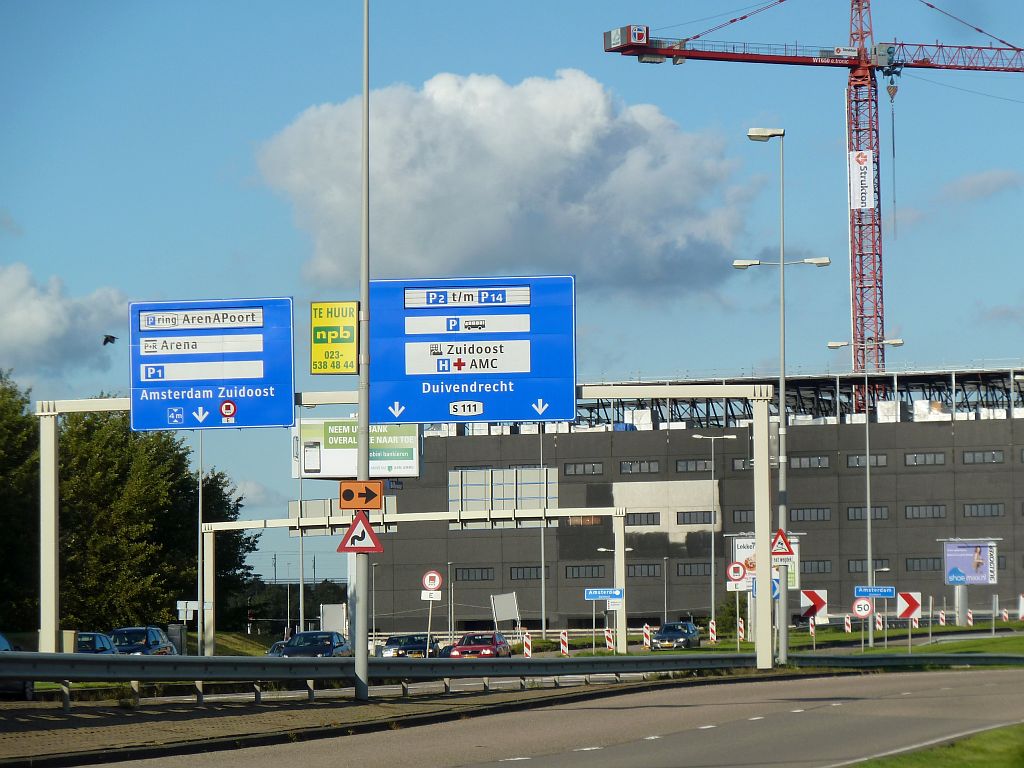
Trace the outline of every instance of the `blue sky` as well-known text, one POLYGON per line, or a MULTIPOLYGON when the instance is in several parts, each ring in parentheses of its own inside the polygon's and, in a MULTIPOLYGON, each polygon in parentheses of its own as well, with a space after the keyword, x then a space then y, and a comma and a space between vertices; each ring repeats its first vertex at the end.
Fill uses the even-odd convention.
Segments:
MULTIPOLYGON (((748 126, 785 127, 787 256, 830 256, 833 267, 787 269, 787 367, 792 373, 849 369, 849 357, 824 345, 850 336, 843 70, 706 62, 652 66, 602 51, 602 32, 631 23, 648 24, 653 36, 682 37, 757 7, 739 0, 518 2, 394 2, 371 7, 371 274, 383 278, 569 273, 577 275, 579 381, 717 374, 777 374, 777 272, 730 269, 732 258, 775 258, 778 239, 778 149, 746 140, 748 126)), ((128 393, 128 302, 288 295, 296 298, 297 386, 304 390, 355 388, 354 380, 306 375, 307 303, 358 298, 362 3, 354 2, 30 2, 0 2, 0 266, 0 362, 37 400, 128 393), (99 344, 103 332, 124 337, 112 347, 99 344)), ((895 166, 888 97, 880 99, 886 331, 907 344, 888 353, 889 369, 1021 364, 1024 291, 1020 279, 1024 169, 1018 131, 1024 117, 1024 74, 909 71, 895 100, 895 166)), ((247 500, 246 517, 281 517, 298 484, 288 476, 288 438, 281 429, 206 434, 206 462, 231 474, 247 500)), ((791 0, 710 39, 833 46, 848 44, 848 0, 791 0)), ((874 39, 987 46, 991 39, 912 0, 875 1, 874 39)), ((1001 38, 1024 46, 1024 5, 996 0, 945 0, 938 5, 1001 38)), ((294 541, 269 533, 253 563, 265 574, 276 551, 280 578, 298 574, 294 541)), ((342 575, 335 541, 310 542, 319 577, 342 575)), ((327 483, 306 482, 306 497, 331 495, 327 483)))

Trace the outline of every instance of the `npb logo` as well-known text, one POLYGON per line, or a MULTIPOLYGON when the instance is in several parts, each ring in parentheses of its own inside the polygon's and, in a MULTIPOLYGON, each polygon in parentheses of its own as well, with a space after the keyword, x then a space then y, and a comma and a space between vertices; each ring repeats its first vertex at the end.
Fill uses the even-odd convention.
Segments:
POLYGON ((355 330, 353 326, 314 326, 312 330, 312 338, 314 344, 338 344, 351 342, 355 336, 355 330))

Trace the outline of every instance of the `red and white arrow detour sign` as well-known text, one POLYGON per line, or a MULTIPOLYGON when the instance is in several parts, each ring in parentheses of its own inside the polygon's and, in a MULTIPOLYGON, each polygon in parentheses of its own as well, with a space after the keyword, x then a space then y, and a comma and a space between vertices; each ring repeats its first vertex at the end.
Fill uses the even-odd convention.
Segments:
POLYGON ((898 618, 909 619, 919 619, 921 615, 921 592, 897 592, 897 614, 898 618))
POLYGON ((814 618, 819 624, 828 622, 827 605, 827 590, 801 590, 801 601, 802 617, 809 618, 814 618))

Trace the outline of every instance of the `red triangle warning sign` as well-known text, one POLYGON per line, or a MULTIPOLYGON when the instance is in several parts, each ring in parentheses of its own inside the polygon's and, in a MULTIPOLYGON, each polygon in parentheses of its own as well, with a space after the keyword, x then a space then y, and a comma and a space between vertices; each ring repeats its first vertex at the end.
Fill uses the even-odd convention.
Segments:
POLYGON ((384 551, 381 543, 369 522, 365 511, 360 510, 356 512, 355 516, 336 551, 340 552, 373 553, 379 553, 384 551))
POLYGON ((783 530, 781 528, 777 530, 771 544, 771 555, 785 555, 792 556, 795 554, 790 541, 783 530))

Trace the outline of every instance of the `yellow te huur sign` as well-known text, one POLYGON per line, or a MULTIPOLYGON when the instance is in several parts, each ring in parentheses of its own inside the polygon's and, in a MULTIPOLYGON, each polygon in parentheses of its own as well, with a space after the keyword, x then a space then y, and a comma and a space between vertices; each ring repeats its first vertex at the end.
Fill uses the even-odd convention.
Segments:
POLYGON ((354 374, 358 372, 358 302, 312 302, 311 307, 311 319, 310 370, 311 374, 354 374))

